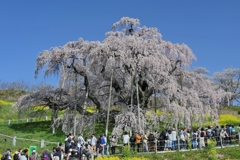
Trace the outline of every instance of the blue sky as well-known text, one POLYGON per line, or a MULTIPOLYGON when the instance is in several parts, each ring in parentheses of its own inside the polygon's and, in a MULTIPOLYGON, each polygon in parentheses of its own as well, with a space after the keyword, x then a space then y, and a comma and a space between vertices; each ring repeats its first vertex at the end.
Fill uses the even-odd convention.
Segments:
POLYGON ((191 48, 197 57, 197 61, 192 64, 191 68, 198 67, 204 67, 208 69, 211 75, 215 72, 231 67, 240 68, 240 0, 201 0, 197 1, 189 0, 111 0, 73 0, 69 1, 65 0, 0 0, 0 80, 7 82, 11 82, 21 80, 35 84, 41 82, 55 84, 59 83, 57 77, 44 78, 41 73, 36 80, 34 74, 36 59, 38 53, 51 47, 63 45, 69 41, 74 41, 81 37, 85 40, 93 41, 98 40, 103 40, 106 32, 110 30, 111 26, 122 17, 126 16, 140 19, 141 25, 158 28, 164 39, 176 43, 185 43, 191 48))

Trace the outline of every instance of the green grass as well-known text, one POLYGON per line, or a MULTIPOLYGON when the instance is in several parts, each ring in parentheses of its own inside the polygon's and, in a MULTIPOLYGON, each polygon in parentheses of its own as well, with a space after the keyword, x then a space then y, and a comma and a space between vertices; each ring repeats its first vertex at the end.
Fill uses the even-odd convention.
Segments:
MULTIPOLYGON (((0 100, 0 106, 1 104, 0 113, 0 134, 8 135, 8 136, 27 139, 34 140, 39 140, 39 141, 43 140, 53 142, 62 142, 63 144, 65 137, 65 133, 62 132, 61 128, 57 128, 54 134, 52 134, 50 127, 50 121, 43 121, 44 117, 41 120, 37 118, 38 119, 30 119, 29 117, 29 121, 30 122, 26 123, 26 119, 28 116, 26 113, 24 117, 20 117, 24 119, 22 120, 18 120, 18 117, 17 110, 12 110, 11 106, 13 101, 0 100), (8 124, 8 119, 12 120, 10 127, 8 124)), ((10 148, 15 151, 19 149, 20 148, 29 148, 29 146, 37 146, 38 150, 38 152, 42 152, 46 149, 52 150, 52 148, 56 146, 56 144, 52 144, 46 143, 44 148, 40 148, 41 142, 37 142, 20 140, 17 139, 17 142, 15 147, 12 146, 12 138, 7 137, 0 135, 0 153, 2 153, 7 149, 5 148, 10 148)), ((99 121, 99 122, 95 124, 95 135, 99 135, 105 133, 105 122, 103 121, 99 121)), ((111 124, 109 126, 109 134, 110 136, 112 130, 114 126, 115 125, 111 124)), ((87 133, 84 133, 84 137, 89 136, 87 137, 91 136, 87 133)), ((50 109, 47 113, 48 117, 50 117, 50 109)))
POLYGON ((229 107, 224 107, 221 112, 221 114, 231 114, 236 116, 237 115, 238 115, 239 110, 240 112, 240 106, 231 106, 229 107))
MULTIPOLYGON (((63 142, 65 137, 65 135, 61 130, 61 128, 58 128, 54 134, 51 133, 50 126, 50 121, 39 121, 39 122, 19 123, 13 124, 9 126, 6 124, 0 124, 0 133, 2 134, 12 136, 10 137, 16 136, 17 138, 21 138, 33 140, 37 140, 41 141, 41 140, 53 142, 63 142)), ((36 147, 40 150, 38 151, 44 151, 42 150, 47 149, 52 150, 53 147, 57 145, 58 144, 53 144, 45 143, 45 147, 42 149, 40 148, 41 142, 35 142, 27 140, 21 140, 17 139, 17 142, 15 147, 12 146, 12 138, 6 137, 0 135, 0 152, 3 152, 7 148, 11 148, 12 150, 16 150, 19 148, 29 148, 29 146, 38 146, 36 147), (5 143, 5 139, 7 140, 5 143)))
MULTIPOLYGON (((207 149, 202 149, 204 150, 200 150, 182 151, 170 152, 166 153, 162 153, 154 154, 156 153, 144 154, 137 154, 133 156, 135 157, 143 157, 147 158, 151 160, 161 159, 168 160, 210 160, 211 158, 207 149)), ((237 159, 235 160, 239 159, 240 155, 240 147, 226 147, 228 148, 217 149, 217 159, 223 159, 221 160, 232 159, 230 160, 237 159)))

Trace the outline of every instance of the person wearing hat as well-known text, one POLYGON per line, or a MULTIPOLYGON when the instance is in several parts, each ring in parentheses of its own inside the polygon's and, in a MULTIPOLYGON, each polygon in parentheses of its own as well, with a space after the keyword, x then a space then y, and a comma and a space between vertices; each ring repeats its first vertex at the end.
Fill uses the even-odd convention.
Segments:
POLYGON ((36 150, 32 150, 32 154, 29 158, 29 160, 38 160, 38 157, 36 153, 36 150))
POLYGON ((12 158, 11 154, 11 150, 9 149, 7 149, 5 153, 4 151, 2 158, 3 156, 3 160, 11 160, 12 158))

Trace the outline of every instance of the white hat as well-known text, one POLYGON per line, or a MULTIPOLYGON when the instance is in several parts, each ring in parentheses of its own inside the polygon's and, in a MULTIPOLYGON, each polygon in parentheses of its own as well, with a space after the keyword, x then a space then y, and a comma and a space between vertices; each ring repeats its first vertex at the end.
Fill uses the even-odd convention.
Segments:
POLYGON ((36 152, 36 150, 32 150, 32 152, 36 152))

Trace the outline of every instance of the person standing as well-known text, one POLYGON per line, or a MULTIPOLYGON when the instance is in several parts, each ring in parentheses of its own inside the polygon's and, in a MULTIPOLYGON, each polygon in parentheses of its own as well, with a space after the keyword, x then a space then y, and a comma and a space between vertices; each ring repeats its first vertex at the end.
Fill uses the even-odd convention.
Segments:
POLYGON ((53 147, 53 150, 51 154, 51 159, 53 160, 56 152, 56 147, 53 147))
POLYGON ((82 134, 79 134, 78 140, 78 142, 79 140, 82 147, 85 143, 85 141, 82 134))
POLYGON ((131 151, 135 151, 136 135, 134 134, 132 134, 129 140, 130 142, 130 149, 131 151))
POLYGON ((177 150, 177 134, 175 130, 175 128, 173 128, 172 131, 172 148, 173 150, 177 150))
POLYGON ((199 148, 201 148, 205 147, 205 132, 203 128, 201 128, 201 130, 199 140, 199 148))
POLYGON ((93 149, 93 153, 96 154, 96 149, 97 139, 94 134, 92 134, 91 139, 91 145, 93 149))
POLYGON ((148 152, 148 136, 145 134, 144 133, 143 140, 143 146, 144 152, 148 152))
POLYGON ((107 155, 107 138, 105 133, 103 136, 105 142, 104 145, 104 154, 107 155))
POLYGON ((3 156, 3 160, 7 160, 12 159, 11 152, 10 148, 9 150, 8 148, 5 153, 4 151, 2 158, 3 156))
POLYGON ((219 126, 216 126, 215 131, 215 137, 217 144, 217 146, 221 146, 220 138, 220 134, 221 130, 220 130, 219 126))
POLYGON ((167 138, 168 136, 167 140, 168 138, 167 142, 167 146, 168 150, 172 150, 173 146, 172 143, 173 139, 172 141, 172 131, 169 129, 167 133, 167 138))
POLYGON ((110 140, 110 145, 112 153, 113 154, 115 154, 115 150, 117 145, 117 139, 115 135, 112 135, 112 136, 110 140))
POLYGON ((19 160, 28 160, 27 156, 25 151, 23 151, 19 157, 19 160))
POLYGON ((69 135, 66 135, 65 142, 65 147, 64 152, 65 150, 65 154, 68 154, 70 148, 71 138, 69 138, 69 135))
POLYGON ((164 151, 165 145, 165 140, 167 140, 166 132, 164 129, 160 134, 158 139, 160 143, 159 144, 160 151, 164 151))
POLYGON ((230 146, 232 144, 231 137, 232 137, 231 134, 232 136, 231 132, 230 125, 227 125, 226 130, 228 136, 227 139, 227 144, 228 142, 230 146))
POLYGON ((105 139, 101 133, 100 138, 100 145, 104 151, 105 152, 101 152, 103 156, 106 152, 105 149, 106 143, 105 139))
POLYGON ((36 150, 32 150, 32 154, 29 158, 29 160, 38 160, 38 157, 36 153, 36 150))
POLYGON ((130 137, 129 136, 125 130, 125 134, 123 136, 123 146, 124 146, 128 145, 130 137))
POLYGON ((148 136, 148 147, 149 151, 154 151, 154 147, 155 137, 153 133, 151 131, 148 136))
POLYGON ((41 160, 51 160, 51 154, 47 151, 49 150, 45 150, 41 155, 41 160))
POLYGON ((137 152, 140 152, 141 138, 142 140, 140 133, 137 133, 136 136, 136 140, 137 148, 137 152))
POLYGON ((223 145, 227 145, 228 137, 229 137, 228 133, 227 133, 225 128, 223 128, 220 133, 220 137, 222 140, 223 145))
POLYGON ((192 137, 192 145, 193 149, 196 149, 198 145, 197 136, 198 138, 197 131, 195 130, 193 130, 192 137))

